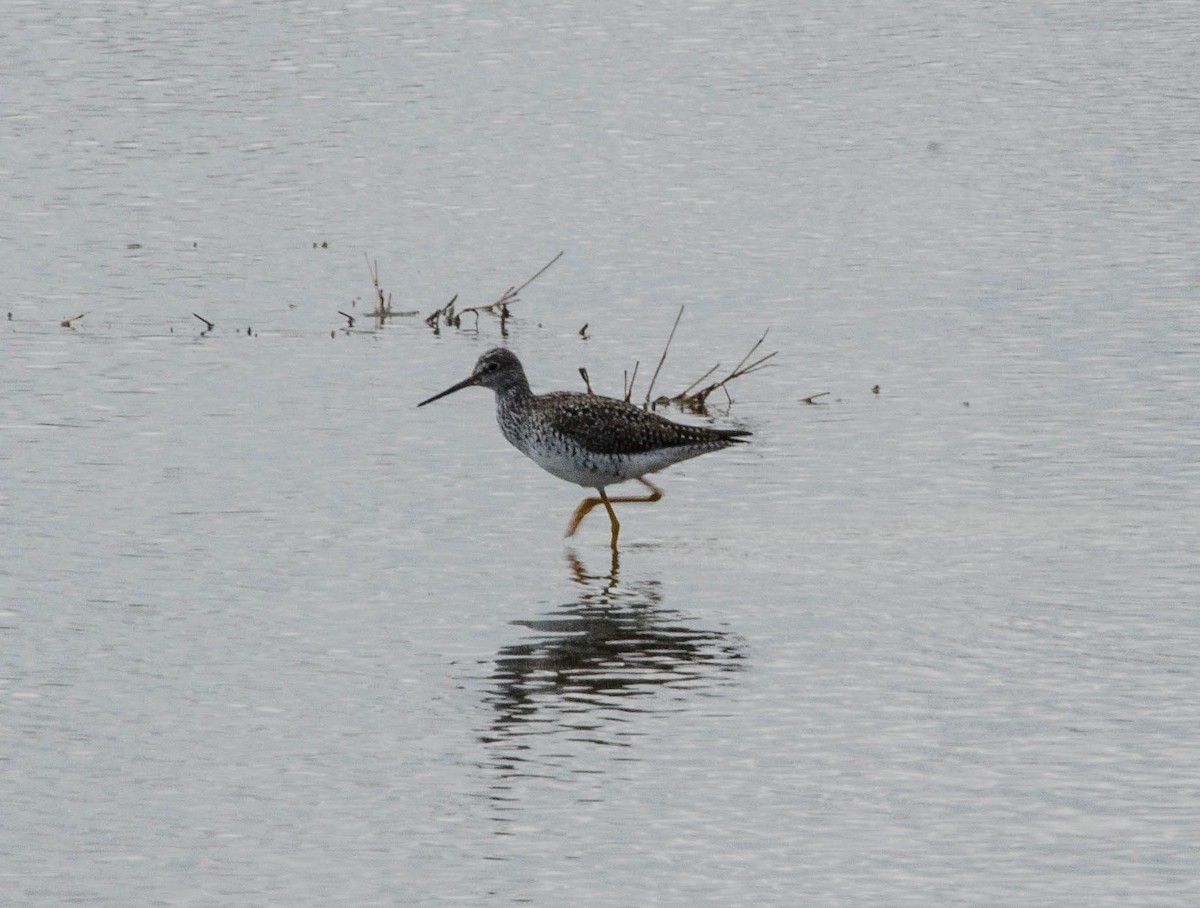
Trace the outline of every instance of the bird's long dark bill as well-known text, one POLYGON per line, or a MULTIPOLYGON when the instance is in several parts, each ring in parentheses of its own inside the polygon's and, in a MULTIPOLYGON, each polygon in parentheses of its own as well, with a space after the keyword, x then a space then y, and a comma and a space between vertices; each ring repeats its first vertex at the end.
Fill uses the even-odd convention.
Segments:
POLYGON ((418 408, 449 395, 469 386, 476 384, 476 377, 473 375, 418 404, 418 408))

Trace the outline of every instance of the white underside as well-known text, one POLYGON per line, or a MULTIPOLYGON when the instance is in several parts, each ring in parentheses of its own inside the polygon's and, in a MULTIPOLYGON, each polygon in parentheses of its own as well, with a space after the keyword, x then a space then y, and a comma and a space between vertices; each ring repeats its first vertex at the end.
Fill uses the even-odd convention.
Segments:
POLYGON ((679 450, 666 449, 661 451, 621 456, 591 454, 583 464, 563 454, 540 452, 526 452, 531 459, 546 471, 559 478, 585 487, 602 489, 608 485, 622 482, 661 470, 680 461, 679 450))

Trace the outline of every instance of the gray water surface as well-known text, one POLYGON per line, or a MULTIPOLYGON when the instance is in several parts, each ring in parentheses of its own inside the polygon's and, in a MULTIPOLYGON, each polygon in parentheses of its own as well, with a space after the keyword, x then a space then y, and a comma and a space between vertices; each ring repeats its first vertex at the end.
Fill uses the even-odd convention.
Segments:
POLYGON ((1191 4, 813 4, 327 6, 145 3, 134 6, 11 3, 6 27, 0 237, 0 886, 13 904, 1194 904, 1200 897, 1200 606, 1200 312, 1197 24, 1191 4), (542 472, 502 441, 487 393, 472 389, 417 411, 414 404, 465 376, 481 351, 504 342, 523 358, 535 390, 594 388, 616 396, 636 362, 641 397, 680 305, 686 310, 655 390, 674 394, 718 361, 724 375, 766 330, 775 367, 737 380, 696 420, 753 431, 752 442, 661 473, 662 502, 623 506, 617 556, 602 511, 564 541, 566 521, 584 492, 542 472), (422 318, 443 304, 486 305, 562 251, 564 257, 521 293, 504 325, 488 314, 433 333, 422 318), (368 259, 397 310, 421 314, 376 321, 368 259))

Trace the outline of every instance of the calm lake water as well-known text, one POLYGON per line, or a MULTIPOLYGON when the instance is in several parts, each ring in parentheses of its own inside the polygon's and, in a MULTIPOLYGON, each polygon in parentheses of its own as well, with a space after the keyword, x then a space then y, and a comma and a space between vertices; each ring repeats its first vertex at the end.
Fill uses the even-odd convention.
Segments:
POLYGON ((968 3, 937 10, 897 4, 442 5, 149 3, 7 5, 0 239, 0 886, 11 904, 388 905, 1196 904, 1200 899, 1200 421, 1199 26, 1192 3, 968 3), (774 367, 736 380, 701 421, 753 431, 753 442, 662 473, 663 501, 622 507, 622 547, 613 557, 602 512, 562 539, 581 490, 548 476, 503 442, 488 393, 472 389, 417 411, 415 403, 465 376, 481 351, 504 342, 523 358, 535 390, 594 388, 616 396, 636 362, 641 396, 681 304, 687 307, 655 389, 675 394, 718 361, 724 375, 768 328, 774 367), (521 292, 504 326, 490 314, 433 332, 423 317, 444 304, 487 305, 562 252, 562 259, 521 292), (375 321, 369 259, 398 313, 375 321))

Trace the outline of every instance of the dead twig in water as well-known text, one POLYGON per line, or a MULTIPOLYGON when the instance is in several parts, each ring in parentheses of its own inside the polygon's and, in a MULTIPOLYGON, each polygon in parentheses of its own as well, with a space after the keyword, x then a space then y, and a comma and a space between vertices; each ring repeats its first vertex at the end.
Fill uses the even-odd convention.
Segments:
MULTIPOLYGON (((465 308, 459 311, 458 320, 465 314, 470 313, 475 315, 475 328, 478 328, 479 313, 486 313, 498 315, 503 320, 509 317, 507 304, 517 300, 517 292, 514 287, 510 287, 494 302, 483 305, 465 308)), ((456 321, 454 326, 459 327, 456 321)))
POLYGON ((521 285, 508 287, 494 302, 455 310, 457 295, 445 306, 433 311, 425 319, 425 323, 434 330, 435 334, 440 333, 440 324, 444 322, 449 327, 460 328, 462 316, 469 313, 476 315, 474 329, 478 329, 480 313, 488 313, 499 317, 502 336, 507 336, 507 321, 511 316, 507 306, 518 300, 520 292, 539 277, 564 255, 564 251, 561 251, 521 285))
POLYGON ((544 273, 563 256, 565 250, 562 250, 537 272, 516 289, 515 293, 518 293, 526 288, 530 284, 544 273))
POLYGON ((475 327, 478 327, 479 314, 485 312, 500 316, 502 334, 506 333, 506 320, 511 316, 507 308, 509 304, 518 301, 519 293, 546 271, 563 256, 565 251, 561 251, 520 286, 511 286, 503 292, 498 299, 488 304, 465 308, 459 311, 459 317, 468 313, 473 313, 476 317, 475 327))
MULTIPOLYGON (((664 395, 652 400, 652 392, 683 314, 685 306, 681 306, 668 337, 647 393, 643 408, 652 409, 660 405, 673 403, 698 414, 706 414, 706 399, 717 389, 724 390, 728 401, 732 403, 727 387, 733 380, 764 368, 779 351, 775 351, 754 359, 755 355, 766 339, 769 329, 765 331, 729 374, 719 381, 713 382, 697 391, 692 391, 720 368, 720 362, 713 366, 679 393, 671 397, 664 395)), ((627 371, 623 373, 624 401, 630 402, 640 362, 635 362, 631 377, 627 371)), ((828 393, 824 392, 814 395, 814 399, 828 393)))
POLYGON ((440 334, 440 323, 443 318, 448 325, 457 327, 458 323, 454 311, 458 296, 456 293, 445 306, 435 310, 425 319, 425 323, 433 329, 435 335, 440 334))
POLYGON ((818 398, 828 396, 831 392, 820 392, 804 398, 800 402, 809 405, 818 405, 818 398))
POLYGON ((201 321, 206 325, 205 333, 211 332, 215 326, 214 324, 202 316, 196 313, 193 313, 194 317, 195 317, 201 321))
MULTIPOLYGON (((61 327, 72 329, 74 327, 73 323, 85 317, 89 313, 85 312, 77 316, 65 319, 60 322, 61 327)), ((11 313, 9 313, 9 320, 11 320, 11 313)))
POLYGON ((681 305, 670 333, 668 337, 658 364, 652 377, 646 396, 643 407, 648 407, 650 403, 653 388, 666 357, 673 337, 683 313, 685 307, 681 305))
POLYGON ((636 379, 640 361, 635 361, 631 377, 627 371, 623 373, 624 397, 625 402, 630 402, 633 388, 633 384, 636 379))
POLYGON ((722 365, 718 362, 679 394, 678 397, 682 398, 686 397, 691 390, 707 378, 722 365))
POLYGON ((594 395, 594 392, 590 384, 589 376, 586 367, 580 367, 579 372, 585 384, 589 395, 594 395))
POLYGON ((732 398, 728 395, 727 385, 735 379, 752 373, 766 366, 769 360, 776 356, 779 351, 774 351, 751 361, 751 359, 764 342, 769 330, 768 328, 732 371, 725 378, 707 385, 697 392, 691 393, 691 389, 713 373, 720 365, 715 366, 679 394, 669 398, 664 396, 655 400, 654 404, 676 403, 681 407, 697 413, 705 412, 707 398, 718 389, 724 390, 728 401, 732 404, 732 398))
POLYGON ((372 261, 364 251, 371 277, 376 299, 376 308, 368 315, 378 320, 381 324, 393 315, 391 304, 391 294, 385 295, 380 285, 378 264, 377 260, 372 261))

